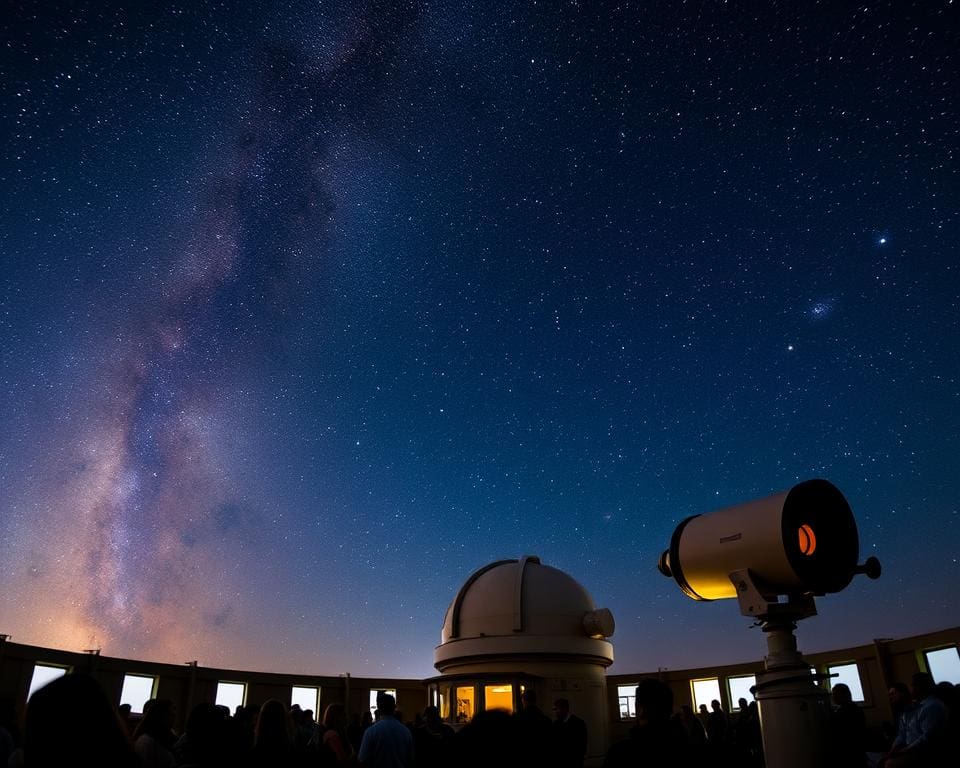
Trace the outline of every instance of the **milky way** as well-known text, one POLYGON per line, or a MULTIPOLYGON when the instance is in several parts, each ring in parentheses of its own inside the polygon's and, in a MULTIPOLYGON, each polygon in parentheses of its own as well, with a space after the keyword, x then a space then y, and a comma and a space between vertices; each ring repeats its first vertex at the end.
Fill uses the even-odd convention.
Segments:
POLYGON ((861 526, 861 553, 884 560, 885 578, 828 598, 803 628, 807 648, 823 648, 957 624, 957 436, 960 432, 957 242, 955 13, 944 3, 895 3, 868 8, 698 7, 663 4, 494 8, 388 2, 219 7, 207 2, 136 11, 106 10, 95 4, 18 4, 3 22, 0 258, 4 276, 0 298, 0 538, 3 548, 0 630, 19 641, 143 658, 281 670, 427 675, 445 607, 469 572, 492 560, 532 553, 578 578, 618 619, 615 672, 758 657, 762 642, 730 605, 693 605, 654 569, 673 528, 683 517, 826 476, 847 493, 861 526))

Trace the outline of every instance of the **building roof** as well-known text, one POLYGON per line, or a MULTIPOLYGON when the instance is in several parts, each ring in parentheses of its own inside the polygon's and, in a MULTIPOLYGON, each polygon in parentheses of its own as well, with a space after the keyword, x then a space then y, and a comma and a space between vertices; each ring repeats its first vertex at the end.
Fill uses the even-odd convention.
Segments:
POLYGON ((478 570, 467 579, 448 608, 435 658, 437 665, 469 650, 473 656, 479 653, 544 654, 608 657, 612 663, 612 648, 606 640, 614 631, 613 615, 606 609, 599 609, 585 588, 565 572, 544 564, 534 555, 515 560, 496 561, 478 570))

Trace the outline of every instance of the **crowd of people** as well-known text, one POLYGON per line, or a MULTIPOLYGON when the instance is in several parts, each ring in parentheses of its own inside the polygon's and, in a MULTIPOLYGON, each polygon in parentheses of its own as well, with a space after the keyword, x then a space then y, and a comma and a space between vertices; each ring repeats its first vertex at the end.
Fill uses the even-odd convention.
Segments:
MULTIPOLYGON (((457 731, 443 721, 437 707, 428 707, 407 723, 391 695, 382 692, 377 698, 377 713, 349 717, 343 704, 330 704, 319 722, 312 712, 271 699, 262 705, 239 706, 235 712, 208 702, 195 705, 181 734, 174 732, 176 714, 173 703, 162 698, 150 701, 134 725, 126 711, 116 709, 95 679, 82 674, 69 674, 54 681, 32 695, 21 732, 11 707, 0 707, 0 767, 29 768, 75 765, 126 768, 220 768, 331 768, 347 766, 370 768, 436 768, 480 766, 582 768, 588 747, 587 726, 563 697, 554 701, 552 719, 539 708, 534 690, 524 690, 518 713, 494 710, 480 712, 457 731)), ((611 745, 603 765, 610 768, 668 765, 672 768, 709 765, 713 768, 763 768, 763 751, 757 702, 739 699, 739 714, 730 716, 716 700, 696 713, 686 704, 674 712, 672 691, 664 682, 648 678, 636 688, 636 722, 627 738, 611 745)), ((958 689, 948 683, 934 684, 929 674, 917 673, 910 688, 896 683, 889 692, 894 718, 884 732, 885 750, 869 753, 864 714, 842 682, 832 687, 833 706, 827 733, 829 760, 825 768, 938 768, 959 765, 957 745, 958 689)))
POLYGON ((557 699, 553 721, 538 709, 533 690, 523 693, 523 709, 514 716, 498 711, 481 712, 458 731, 442 721, 438 708, 430 706, 406 723, 392 695, 378 694, 376 717, 369 712, 349 718, 343 704, 329 704, 319 722, 313 712, 272 699, 259 705, 239 706, 233 714, 227 708, 210 703, 198 703, 188 715, 182 734, 174 731, 176 713, 172 701, 157 698, 146 703, 141 717, 132 722, 128 707, 116 709, 98 683, 90 675, 70 674, 53 681, 32 695, 21 730, 11 706, 0 712, 0 765, 9 768, 49 768, 73 765, 97 768, 329 768, 353 766, 368 768, 438 768, 456 765, 534 765, 541 764, 569 768, 582 767, 588 739, 584 721, 571 712, 568 700, 557 699))
MULTIPOLYGON (((911 689, 899 683, 889 689, 894 718, 880 738, 885 741, 885 752, 870 752, 864 710, 854 702, 849 686, 840 682, 831 688, 832 707, 826 726, 824 768, 954 768, 960 764, 960 689, 947 682, 936 685, 929 673, 917 673, 913 677, 911 689)), ((715 699, 711 704, 711 712, 702 704, 698 716, 685 704, 674 714, 672 690, 659 680, 649 679, 641 682, 636 691, 637 722, 627 739, 613 745, 606 756, 605 768, 666 765, 675 768, 709 765, 713 768, 762 768, 764 761, 759 713, 756 701, 738 700, 740 712, 736 719, 730 718, 715 699)))

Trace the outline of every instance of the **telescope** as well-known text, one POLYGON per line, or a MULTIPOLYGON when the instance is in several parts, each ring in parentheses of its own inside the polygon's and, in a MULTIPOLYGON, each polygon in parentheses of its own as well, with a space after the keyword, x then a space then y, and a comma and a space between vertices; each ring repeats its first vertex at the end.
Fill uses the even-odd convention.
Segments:
POLYGON ((827 693, 815 684, 812 670, 799 653, 794 632, 798 620, 816 615, 815 597, 844 590, 858 572, 874 580, 880 576, 881 564, 873 557, 858 565, 859 547, 857 527, 850 506, 841 492, 827 480, 815 479, 799 483, 786 492, 685 519, 674 529, 669 548, 659 557, 658 568, 665 575, 674 579, 685 594, 697 601, 737 598, 742 615, 756 618, 767 638, 768 653, 762 670, 755 679, 766 765, 778 768, 817 768, 829 762, 827 729, 830 710, 827 693))
MULTIPOLYGON (((743 607, 744 597, 760 598, 768 604, 776 604, 780 594, 792 597, 817 596, 842 591, 858 572, 876 579, 880 574, 880 562, 872 557, 858 566, 859 546, 857 527, 849 504, 839 489, 826 480, 815 479, 799 483, 785 492, 705 514, 688 517, 679 524, 672 535, 669 549, 660 556, 658 567, 661 573, 674 579, 685 594, 698 601, 739 598, 743 607)), ((762 607, 754 604, 747 615, 761 615, 762 607)))

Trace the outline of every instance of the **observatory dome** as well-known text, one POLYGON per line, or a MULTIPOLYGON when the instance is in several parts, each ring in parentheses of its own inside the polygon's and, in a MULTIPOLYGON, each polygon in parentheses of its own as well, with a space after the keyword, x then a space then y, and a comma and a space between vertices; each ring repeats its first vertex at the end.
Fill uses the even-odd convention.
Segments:
POLYGON ((441 645, 435 650, 435 664, 441 672, 450 664, 464 657, 534 655, 586 657, 606 667, 613 662, 612 646, 606 639, 614 633, 614 620, 609 610, 598 608, 585 588, 565 572, 541 563, 539 557, 529 556, 516 560, 501 560, 483 567, 470 576, 461 588, 446 612, 441 635, 441 645))

